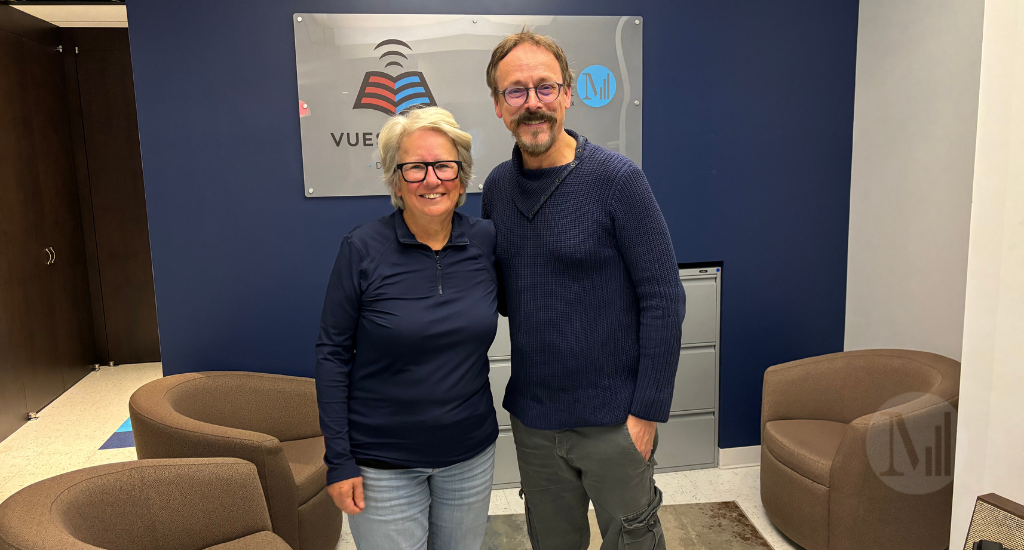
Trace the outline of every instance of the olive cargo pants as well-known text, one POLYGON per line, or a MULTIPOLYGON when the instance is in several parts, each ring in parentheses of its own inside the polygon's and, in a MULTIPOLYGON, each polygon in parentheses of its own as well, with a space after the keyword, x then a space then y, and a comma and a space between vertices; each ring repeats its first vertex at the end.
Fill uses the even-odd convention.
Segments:
MULTIPOLYGON (((654 452, 650 461, 644 459, 633 443, 625 424, 550 431, 529 429, 513 417, 512 429, 517 451, 529 536, 534 550, 586 550, 590 542, 590 526, 588 518, 588 502, 592 500, 603 542, 600 550, 665 550, 665 541, 657 513, 662 501, 661 491, 655 486, 653 475, 654 452)), ((653 444, 655 452, 658 444, 657 433, 653 444)))

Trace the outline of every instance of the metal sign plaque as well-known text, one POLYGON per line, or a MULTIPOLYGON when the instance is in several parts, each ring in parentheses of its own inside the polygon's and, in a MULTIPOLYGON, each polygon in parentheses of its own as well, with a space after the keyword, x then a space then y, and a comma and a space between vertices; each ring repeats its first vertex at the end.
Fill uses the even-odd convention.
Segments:
POLYGON ((414 107, 437 105, 450 110, 461 127, 473 136, 474 180, 466 191, 479 192, 490 169, 510 158, 514 139, 497 115, 484 77, 492 49, 506 36, 525 27, 555 39, 565 51, 576 79, 571 108, 567 111, 565 126, 587 137, 592 142, 623 154, 642 166, 642 17, 415 15, 373 14, 297 14, 293 15, 305 196, 387 195, 382 180, 376 136, 388 117, 414 107))

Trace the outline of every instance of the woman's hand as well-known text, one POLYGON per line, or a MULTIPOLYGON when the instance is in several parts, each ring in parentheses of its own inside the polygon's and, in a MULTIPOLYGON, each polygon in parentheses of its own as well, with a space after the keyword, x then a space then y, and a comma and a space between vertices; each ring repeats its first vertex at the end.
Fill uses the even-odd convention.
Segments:
POLYGON ((326 488, 337 507, 347 514, 352 515, 360 513, 365 507, 363 491, 362 477, 356 477, 331 484, 326 488))

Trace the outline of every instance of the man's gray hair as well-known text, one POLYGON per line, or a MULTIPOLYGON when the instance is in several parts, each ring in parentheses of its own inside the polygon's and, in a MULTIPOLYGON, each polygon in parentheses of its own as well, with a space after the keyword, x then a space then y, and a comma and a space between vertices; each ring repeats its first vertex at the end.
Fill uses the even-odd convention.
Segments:
MULTIPOLYGON (((405 137, 418 130, 429 129, 443 133, 451 139, 457 149, 458 159, 461 163, 459 179, 462 189, 466 190, 471 180, 473 161, 471 153, 472 137, 469 133, 462 130, 449 111, 439 107, 425 107, 411 110, 392 117, 382 128, 379 135, 378 142, 383 174, 383 180, 390 193, 392 204, 398 209, 404 210, 404 200, 396 193, 400 188, 401 173, 395 171, 398 152, 405 137)), ((457 207, 462 206, 467 198, 463 192, 459 197, 457 207)))

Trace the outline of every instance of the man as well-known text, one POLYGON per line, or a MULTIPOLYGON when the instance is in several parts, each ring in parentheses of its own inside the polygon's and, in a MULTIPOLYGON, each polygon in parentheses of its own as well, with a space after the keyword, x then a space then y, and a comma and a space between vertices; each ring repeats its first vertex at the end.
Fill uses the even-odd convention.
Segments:
POLYGON ((588 142, 585 138, 563 127, 565 112, 571 105, 572 74, 563 51, 550 39, 525 30, 504 39, 492 53, 486 76, 497 114, 516 138, 512 159, 495 168, 485 182, 481 214, 494 222, 498 235, 497 253, 512 338, 512 372, 503 403, 511 415, 531 539, 534 548, 578 550, 589 546, 588 500, 593 502, 604 543, 602 549, 665 547, 657 512, 662 497, 653 480, 656 423, 668 420, 679 350, 685 301, 667 225, 642 171, 626 157, 588 142))

